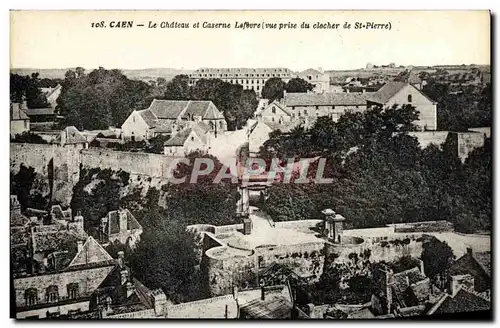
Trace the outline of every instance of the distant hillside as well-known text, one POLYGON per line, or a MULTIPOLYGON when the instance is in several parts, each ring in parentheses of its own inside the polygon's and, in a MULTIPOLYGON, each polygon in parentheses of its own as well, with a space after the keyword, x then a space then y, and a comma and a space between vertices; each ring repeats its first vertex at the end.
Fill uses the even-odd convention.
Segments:
MULTIPOLYGON (((168 80, 172 79, 175 75, 184 74, 188 74, 192 72, 192 71, 169 68, 147 68, 145 69, 123 69, 122 72, 130 79, 144 80, 148 80, 155 79, 159 77, 162 77, 168 80)), ((66 71, 75 68, 47 69, 23 68, 13 68, 10 70, 12 74, 13 73, 21 75, 30 75, 35 72, 40 72, 40 78, 63 79, 66 71)), ((87 73, 94 69, 86 69, 87 73)))

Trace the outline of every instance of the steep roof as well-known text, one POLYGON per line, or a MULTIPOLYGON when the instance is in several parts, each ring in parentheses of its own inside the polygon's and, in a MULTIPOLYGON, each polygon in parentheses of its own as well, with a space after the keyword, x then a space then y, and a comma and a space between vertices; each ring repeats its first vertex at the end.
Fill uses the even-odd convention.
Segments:
POLYGON ((156 126, 157 118, 155 114, 149 109, 144 109, 146 110, 137 111, 137 112, 150 128, 151 128, 156 126))
POLYGON ((368 96, 367 100, 380 104, 384 104, 386 103, 393 97, 403 88, 409 84, 405 82, 388 82, 382 86, 377 92, 375 92, 368 96))
POLYGON ((177 119, 181 114, 186 107, 190 101, 168 100, 162 100, 154 99, 148 109, 152 111, 158 119, 177 119))
POLYGON ((84 265, 101 263, 106 264, 110 264, 114 262, 113 258, 107 252, 92 236, 89 236, 83 246, 78 252, 71 262, 69 266, 70 267, 80 266, 84 265))
MULTIPOLYGON (((108 231, 112 234, 119 233, 120 231, 120 212, 119 210, 115 210, 108 213, 109 226, 109 230, 106 231, 108 231)), ((140 229, 142 228, 140 224, 139 223, 128 209, 124 209, 126 210, 122 210, 122 212, 125 216, 127 220, 127 230, 140 229)))
POLYGON ((449 271, 450 275, 458 275, 470 273, 474 273, 477 269, 474 268, 474 262, 489 276, 491 277, 491 252, 474 252, 470 251, 472 252, 468 252, 454 262, 451 267, 449 271))
POLYGON ((21 109, 19 108, 19 104, 11 104, 10 109, 10 119, 13 120, 29 120, 29 118, 25 112, 21 109))
POLYGON ((366 95, 362 93, 342 93, 325 93, 321 94, 311 93, 289 93, 285 94, 283 101, 286 107, 301 106, 324 106, 347 105, 351 106, 356 105, 366 105, 366 95))
POLYGON ((491 309, 491 303, 479 296, 473 294, 461 288, 454 297, 447 297, 438 308, 434 313, 436 314, 455 313, 464 312, 483 311, 491 309))
POLYGON ((170 139, 165 142, 164 145, 167 146, 183 146, 193 130, 191 127, 189 127, 179 132, 174 136, 170 139))
POLYGON ((295 124, 291 122, 282 123, 272 122, 264 122, 262 123, 268 126, 274 131, 279 130, 284 133, 291 131, 294 128, 295 124))
POLYGON ((161 133, 171 133, 172 131, 172 127, 173 121, 168 119, 160 119, 156 121, 154 128, 154 132, 161 133))

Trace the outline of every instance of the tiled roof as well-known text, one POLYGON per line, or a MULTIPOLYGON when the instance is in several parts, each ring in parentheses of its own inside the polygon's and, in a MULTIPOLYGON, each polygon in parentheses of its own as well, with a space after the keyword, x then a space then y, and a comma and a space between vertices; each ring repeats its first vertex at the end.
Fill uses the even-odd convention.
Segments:
POLYGON ((478 270, 476 265, 479 265, 483 271, 491 277, 491 252, 468 252, 455 261, 450 268, 449 272, 451 276, 452 275, 473 274, 478 270), (478 264, 474 264, 475 261, 478 264))
POLYGON ((454 297, 448 297, 434 313, 436 314, 455 313, 464 312, 483 311, 491 309, 491 303, 481 297, 480 297, 462 289, 460 289, 454 297))
POLYGON ((19 104, 11 104, 10 111, 10 119, 13 120, 29 120, 29 118, 25 112, 21 109, 19 108, 19 104))
POLYGON ((39 116, 44 115, 42 116, 51 115, 55 115, 54 108, 50 107, 46 108, 30 108, 26 109, 26 114, 29 116, 39 116))
POLYGON ((404 87, 408 85, 408 83, 404 82, 387 82, 386 84, 381 87, 378 91, 368 96, 367 100, 380 104, 384 104, 386 103, 393 97, 404 87))
POLYGON ((177 119, 186 107, 190 101, 165 100, 160 100, 154 99, 151 104, 149 108, 155 115, 159 119, 177 119))
POLYGON ((203 73, 222 73, 235 74, 239 74, 239 76, 243 77, 242 74, 252 74, 275 73, 292 73, 291 69, 285 68, 281 68, 276 68, 200 68, 195 71, 196 74, 203 73))
POLYGON ((475 252, 474 251, 473 256, 476 261, 491 278, 491 252, 487 251, 489 252, 475 252))
POLYGON ((154 129, 155 132, 160 133, 170 133, 172 132, 172 128, 173 120, 162 119, 158 119, 156 123, 154 129))
POLYGON ((186 128, 178 133, 170 139, 165 142, 164 145, 167 146, 183 146, 193 130, 192 128, 186 128))
POLYGON ((295 127, 295 124, 291 122, 280 123, 274 122, 262 122, 265 124, 270 127, 273 131, 279 130, 284 133, 289 132, 295 127))
POLYGON ((203 117, 207 111, 211 103, 210 101, 190 101, 185 111, 181 117, 186 118, 190 117, 191 118, 195 116, 201 116, 203 117))
POLYGON ((144 109, 146 110, 137 111, 137 112, 142 118, 150 128, 154 127, 156 126, 157 118, 153 112, 149 109, 144 109))
POLYGON ((410 285, 414 284, 427 278, 423 273, 421 273, 418 267, 414 267, 414 268, 407 270, 401 272, 393 275, 390 282, 397 292, 402 293, 406 291, 410 285))
POLYGON ((291 319, 293 307, 293 304, 282 296, 274 295, 268 297, 264 300, 256 299, 244 304, 240 308, 240 313, 243 313, 247 318, 258 319, 291 319))
POLYGON ((311 93, 289 93, 285 94, 283 101, 286 107, 301 106, 324 106, 347 105, 351 106, 356 105, 366 105, 366 95, 362 93, 342 93, 325 93, 321 94, 311 93))

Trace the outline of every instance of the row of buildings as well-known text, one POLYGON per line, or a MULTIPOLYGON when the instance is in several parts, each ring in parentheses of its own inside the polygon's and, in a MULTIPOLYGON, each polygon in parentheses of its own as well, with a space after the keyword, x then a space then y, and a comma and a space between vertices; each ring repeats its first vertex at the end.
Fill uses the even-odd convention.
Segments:
POLYGON ((362 92, 356 93, 352 92, 326 93, 321 94, 311 93, 285 93, 284 98, 269 104, 256 113, 256 122, 249 132, 250 151, 255 153, 265 141, 269 132, 279 129, 283 132, 287 132, 299 125, 311 126, 320 116, 329 116, 335 123, 344 114, 348 112, 363 112, 375 106, 390 107, 394 105, 413 105, 419 113, 419 119, 414 123, 423 131, 433 131, 437 129, 437 104, 412 84, 404 82, 388 82, 375 92, 362 92))
POLYGON ((320 68, 318 70, 314 69, 309 69, 299 72, 294 72, 287 68, 200 68, 189 75, 191 86, 201 79, 220 79, 226 82, 243 86, 244 89, 253 90, 259 96, 261 96, 262 89, 269 78, 280 78, 286 83, 293 78, 300 78, 314 85, 314 92, 318 93, 329 92, 330 88, 330 76, 320 68))

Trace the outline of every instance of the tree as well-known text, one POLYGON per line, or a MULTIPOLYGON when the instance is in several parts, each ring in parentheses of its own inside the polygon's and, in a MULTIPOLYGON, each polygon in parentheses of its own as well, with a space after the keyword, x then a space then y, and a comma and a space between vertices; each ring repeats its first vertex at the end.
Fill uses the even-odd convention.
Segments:
POLYGON ((45 95, 41 92, 40 85, 39 73, 33 73, 31 77, 27 76, 20 76, 16 74, 10 73, 10 98, 12 102, 22 103, 25 99, 26 100, 28 108, 41 108, 49 106, 46 99, 45 95))
POLYGON ((267 80, 262 90, 261 94, 263 99, 268 99, 270 104, 273 100, 278 100, 283 98, 285 88, 285 84, 282 79, 277 77, 274 77, 267 80))
POLYGON ((441 241, 434 237, 430 237, 429 240, 423 243, 423 248, 421 256, 424 266, 424 270, 426 275, 432 278, 436 277, 438 275, 444 275, 447 271, 451 265, 455 257, 451 248, 446 242, 441 241))
POLYGON ((291 78, 285 86, 285 89, 287 93, 303 93, 314 90, 314 85, 300 78, 291 78))
MULTIPOLYGON (((167 87, 164 96, 165 99, 174 100, 187 100, 191 99, 191 92, 189 84, 189 75, 176 75, 171 81, 167 83, 167 87)), ((161 82, 160 80, 157 82, 161 82)))
POLYGON ((62 85, 62 91, 57 101, 57 108, 61 115, 65 115, 64 125, 73 125, 80 129, 106 129, 110 126, 120 126, 130 114, 134 110, 142 109, 148 106, 150 100, 148 97, 151 91, 151 87, 146 83, 141 81, 129 80, 121 71, 114 69, 109 71, 101 67, 87 74, 82 68, 77 68, 76 71, 67 71, 65 75, 65 79, 62 85))
POLYGON ((149 140, 149 144, 146 147, 146 152, 154 153, 159 154, 163 154, 164 152, 164 144, 168 139, 169 141, 169 137, 164 135, 158 135, 149 140))

